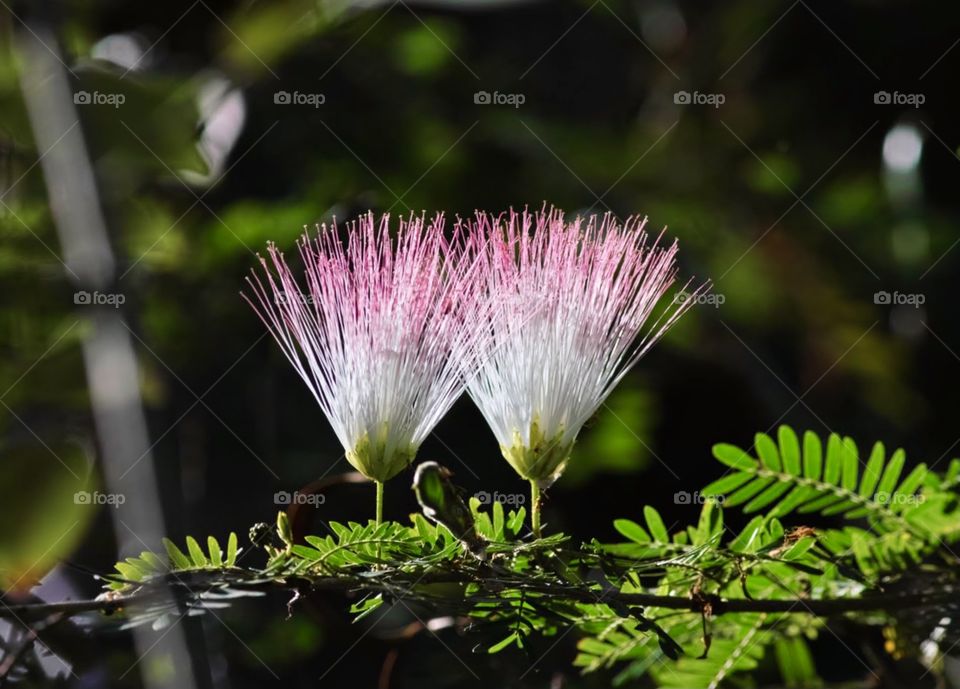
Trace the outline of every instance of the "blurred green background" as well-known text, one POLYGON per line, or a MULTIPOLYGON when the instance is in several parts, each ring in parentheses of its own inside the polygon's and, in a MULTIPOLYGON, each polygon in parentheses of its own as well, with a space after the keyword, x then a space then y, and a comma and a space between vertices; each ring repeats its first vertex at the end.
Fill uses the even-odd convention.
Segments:
MULTIPOLYGON (((0 443, 2 447, 0 569, 7 584, 26 589, 60 560, 104 572, 118 556, 110 506, 78 505, 69 494, 99 484, 98 452, 80 346, 92 326, 64 264, 37 140, 24 100, 25 40, 47 27, 74 96, 69 137, 82 131, 118 266, 114 292, 125 298, 118 313, 132 333, 167 531, 173 536, 238 533, 275 515, 274 493, 350 470, 320 411, 237 292, 268 239, 290 248, 304 226, 361 212, 445 211, 450 215, 553 203, 571 212, 640 213, 681 240, 681 276, 713 279, 716 299, 693 310, 625 380, 584 432, 567 475, 550 491, 544 517, 549 529, 607 539, 613 517, 635 516, 647 501, 677 522, 693 519, 698 506, 676 504, 675 492, 693 492, 720 473, 709 457, 713 442, 751 443, 752 435, 781 423, 904 447, 912 460, 944 467, 959 443, 954 396, 960 373, 960 327, 956 315, 960 102, 954 79, 960 60, 960 6, 930 2, 675 2, 668 0, 345 2, 289 1, 131 3, 73 1, 4 3, 0 11, 0 443)), ((607 677, 580 678, 569 670, 574 635, 491 659, 470 654, 476 640, 446 630, 397 641, 398 632, 417 619, 402 609, 374 625, 350 625, 342 596, 307 600, 287 622, 282 599, 242 603, 221 616, 185 624, 193 653, 206 659, 205 685, 221 687, 300 686, 606 686, 607 677)), ((462 399, 419 453, 450 466, 469 492, 525 493, 469 399, 462 399)), ((68 686, 141 686, 140 670, 119 675, 138 658, 127 634, 113 628, 98 634, 96 655, 76 677, 59 669, 68 686)), ((315 522, 368 518, 373 488, 347 484, 329 490, 315 522)), ((866 674, 857 652, 817 646, 824 676, 854 683, 866 674)), ((45 583, 54 597, 90 597, 99 585, 77 567, 58 566, 45 583)), ((407 472, 387 486, 387 515, 400 520, 414 508, 407 472)), ((882 640, 863 639, 864 648, 882 648, 882 640)))

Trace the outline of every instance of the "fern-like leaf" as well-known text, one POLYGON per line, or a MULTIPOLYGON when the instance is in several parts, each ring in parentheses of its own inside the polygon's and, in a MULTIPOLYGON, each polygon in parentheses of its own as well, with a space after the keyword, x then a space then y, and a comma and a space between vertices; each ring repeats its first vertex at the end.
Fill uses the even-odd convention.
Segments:
POLYGON ((904 480, 899 480, 905 464, 905 455, 900 449, 887 459, 883 444, 875 444, 862 470, 858 448, 851 439, 832 435, 827 439, 825 456, 819 438, 808 430, 804 435, 802 447, 795 433, 788 426, 780 426, 777 441, 765 434, 758 434, 755 443, 757 457, 731 445, 721 444, 714 447, 714 457, 736 471, 705 487, 704 494, 725 496, 724 507, 741 506, 746 514, 764 512, 769 517, 783 517, 792 513, 817 513, 827 516, 842 516, 847 519, 869 518, 872 526, 881 531, 905 529, 929 539, 937 536, 939 531, 909 517, 922 499, 915 494, 921 488, 926 472, 926 465, 918 465, 904 480))

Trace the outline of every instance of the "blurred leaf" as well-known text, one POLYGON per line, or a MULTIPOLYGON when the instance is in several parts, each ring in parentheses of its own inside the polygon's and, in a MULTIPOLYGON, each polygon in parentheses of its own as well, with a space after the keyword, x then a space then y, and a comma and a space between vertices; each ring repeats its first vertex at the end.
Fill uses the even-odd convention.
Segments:
POLYGON ((627 473, 641 470, 649 461, 649 451, 645 443, 649 443, 650 430, 656 421, 655 408, 650 394, 644 390, 621 385, 614 392, 594 417, 595 421, 582 431, 564 475, 564 484, 587 480, 591 475, 604 472, 627 473))
POLYGON ((836 183, 824 187, 814 204, 819 215, 832 227, 842 228, 858 226, 863 217, 869 216, 883 203, 882 192, 875 175, 871 174, 852 179, 842 178, 836 183))
POLYGON ((765 151, 757 153, 763 162, 751 156, 747 172, 747 182, 755 191, 773 196, 792 196, 791 189, 798 185, 800 175, 798 166, 792 157, 778 152, 765 151))
MULTIPOLYGON (((189 171, 204 174, 208 173, 207 165, 197 147, 199 115, 196 99, 197 83, 153 75, 131 74, 121 79, 122 72, 97 66, 88 66, 77 71, 81 81, 75 86, 74 97, 83 101, 76 106, 94 159, 116 173, 116 180, 124 186, 117 188, 107 187, 102 190, 107 198, 118 194, 126 199, 126 193, 147 178, 168 178, 189 171)), ((177 189, 182 188, 179 181, 171 180, 177 189)))
POLYGON ((459 40, 455 24, 430 19, 426 24, 417 24, 397 35, 396 52, 401 68, 411 74, 429 74, 437 71, 445 65, 452 57, 451 51, 457 52, 459 40))
POLYGON ((98 510, 108 508, 103 504, 97 504, 97 494, 90 476, 90 461, 85 451, 78 444, 67 442, 53 443, 48 441, 49 448, 36 443, 2 447, 4 469, 0 478, 0 514, 6 523, 14 526, 0 530, 0 587, 4 590, 29 590, 59 561, 67 557, 81 540, 98 510))
POLYGON ((273 78, 284 55, 292 50, 319 29, 327 25, 327 19, 316 9, 324 4, 297 0, 282 0, 266 4, 246 6, 244 10, 231 15, 218 27, 227 61, 248 74, 268 78, 273 78))

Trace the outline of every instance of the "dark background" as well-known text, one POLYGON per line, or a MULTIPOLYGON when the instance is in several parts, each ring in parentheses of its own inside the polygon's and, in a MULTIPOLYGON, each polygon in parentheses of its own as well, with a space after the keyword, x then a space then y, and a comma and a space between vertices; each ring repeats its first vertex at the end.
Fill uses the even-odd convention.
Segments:
MULTIPOLYGON (((167 533, 222 536, 274 518, 273 494, 350 470, 324 417, 237 292, 267 239, 289 248, 304 225, 361 212, 443 210, 449 215, 552 203, 574 212, 640 213, 681 240, 681 275, 712 279, 723 304, 696 307, 631 373, 585 429, 567 475, 549 492, 544 520, 579 539, 615 537, 610 522, 653 503, 674 525, 696 520, 697 506, 675 504, 674 492, 695 491, 721 473, 709 450, 719 440, 750 446, 753 435, 781 424, 905 448, 909 460, 944 469, 959 443, 954 397, 960 369, 956 292, 960 122, 955 74, 960 62, 960 6, 930 2, 517 2, 198 2, 17 3, 0 8, 0 194, 0 444, 5 452, 0 513, 12 533, 0 550, 0 568, 20 577, 11 561, 68 562, 107 571, 118 556, 109 507, 79 509, 48 486, 64 481, 51 457, 70 446, 95 466, 99 456, 80 348, 89 324, 63 266, 38 150, 22 99, 22 59, 15 44, 27 24, 51 28, 74 90, 125 95, 125 103, 76 106, 119 266, 120 313, 133 334, 167 533), (523 95, 522 106, 475 103, 478 91, 523 95), (723 95, 721 106, 675 103, 680 91, 723 95), (276 93, 324 94, 323 105, 275 103, 276 93), (874 303, 877 291, 921 296, 923 305, 874 303), (923 105, 876 103, 878 92, 922 95, 923 105)), ((491 658, 470 653, 477 640, 448 629, 399 641, 394 636, 415 617, 400 608, 376 623, 350 624, 342 596, 307 600, 285 621, 284 598, 242 602, 216 619, 185 623, 195 655, 207 658, 211 686, 376 686, 385 664, 394 662, 389 686, 607 686, 607 675, 581 679, 570 668, 575 634, 491 658)), ((446 417, 418 456, 448 464, 468 491, 527 492, 466 397, 446 417)), ((70 686, 140 686, 139 669, 120 675, 138 659, 127 634, 109 626, 96 634, 97 658, 70 686)), ((813 646, 823 676, 865 687, 863 658, 882 651, 882 639, 866 638, 845 649, 828 636, 813 646)), ((315 522, 369 518, 374 503, 371 485, 331 487, 315 522)), ((78 569, 60 565, 46 580, 50 596, 90 597, 100 586, 78 569)), ((413 508, 409 470, 387 485, 386 515, 401 521, 413 508)))

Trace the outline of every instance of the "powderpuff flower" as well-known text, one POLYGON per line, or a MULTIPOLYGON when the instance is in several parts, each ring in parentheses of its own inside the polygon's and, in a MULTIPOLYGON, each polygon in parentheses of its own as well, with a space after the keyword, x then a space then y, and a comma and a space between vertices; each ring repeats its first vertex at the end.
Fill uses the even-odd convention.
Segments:
POLYGON ((547 209, 537 213, 512 213, 495 217, 481 212, 466 224, 488 240, 482 252, 485 288, 490 302, 484 336, 479 342, 485 353, 466 388, 498 440, 503 456, 521 476, 529 480, 534 491, 534 517, 540 488, 548 487, 563 471, 580 430, 627 373, 708 286, 701 286, 685 299, 676 299, 647 327, 658 302, 675 280, 677 243, 662 247, 659 238, 651 242, 644 230, 646 219, 630 218, 622 225, 609 214, 566 222, 561 210, 547 209))
POLYGON ((268 328, 328 419, 350 462, 359 472, 378 483, 378 520, 382 495, 382 484, 412 463, 418 448, 464 389, 458 362, 469 360, 476 331, 473 310, 480 302, 476 283, 471 280, 469 241, 458 234, 446 240, 442 214, 430 221, 414 216, 400 222, 398 231, 391 233, 388 214, 377 223, 371 212, 348 226, 347 239, 342 241, 337 224, 318 226, 316 235, 304 234, 297 245, 305 271, 306 287, 303 291, 280 250, 271 242, 258 270, 247 279, 250 293, 243 295, 268 328))

